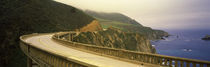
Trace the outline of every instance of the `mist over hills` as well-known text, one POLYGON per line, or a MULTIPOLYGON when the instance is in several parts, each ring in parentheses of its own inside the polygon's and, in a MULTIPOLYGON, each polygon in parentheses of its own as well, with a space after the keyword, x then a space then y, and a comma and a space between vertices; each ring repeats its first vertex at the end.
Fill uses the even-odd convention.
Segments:
POLYGON ((170 35, 166 32, 161 30, 156 30, 149 27, 144 26, 139 23, 133 19, 129 18, 129 17, 119 13, 113 13, 97 12, 89 10, 85 10, 84 12, 88 14, 89 15, 90 15, 99 20, 99 22, 102 26, 103 28, 107 28, 111 26, 117 28, 118 28, 126 32, 132 32, 139 33, 144 35, 151 40, 160 39, 165 36, 166 36, 170 35))

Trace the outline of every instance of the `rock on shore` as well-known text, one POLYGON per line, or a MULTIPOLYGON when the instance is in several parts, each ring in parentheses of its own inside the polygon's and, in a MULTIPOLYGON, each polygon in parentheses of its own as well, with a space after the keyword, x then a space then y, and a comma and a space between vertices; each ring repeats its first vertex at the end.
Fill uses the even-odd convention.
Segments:
POLYGON ((210 40, 210 35, 206 35, 206 36, 201 39, 203 40, 210 40))

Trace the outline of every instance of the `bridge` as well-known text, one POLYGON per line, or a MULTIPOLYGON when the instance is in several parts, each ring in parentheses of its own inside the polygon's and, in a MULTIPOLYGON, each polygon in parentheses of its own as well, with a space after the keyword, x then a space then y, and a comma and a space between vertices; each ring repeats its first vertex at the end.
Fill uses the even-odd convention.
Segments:
POLYGON ((77 32, 60 32, 56 33, 35 33, 27 35, 24 35, 20 37, 20 47, 27 57, 27 67, 37 67, 35 66, 42 67, 210 67, 210 62, 208 61, 204 61, 191 59, 176 57, 171 56, 167 56, 156 54, 147 53, 131 51, 127 50, 110 48, 97 46, 86 44, 74 42, 72 41, 73 37, 77 35, 79 33, 77 32))

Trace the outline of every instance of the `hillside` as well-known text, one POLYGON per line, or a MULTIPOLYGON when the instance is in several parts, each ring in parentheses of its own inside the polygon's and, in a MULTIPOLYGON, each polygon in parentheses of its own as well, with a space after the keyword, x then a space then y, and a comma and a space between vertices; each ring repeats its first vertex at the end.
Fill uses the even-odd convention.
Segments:
POLYGON ((139 33, 144 35, 151 40, 161 39, 162 37, 170 35, 168 33, 161 30, 155 30, 149 27, 144 26, 140 24, 136 21, 122 14, 118 13, 110 13, 96 12, 88 10, 87 10, 83 12, 88 13, 86 14, 90 15, 96 18, 102 26, 102 27, 106 29, 107 28, 111 26, 112 27, 113 27, 123 30, 125 32, 132 32, 139 33))
POLYGON ((142 25, 138 23, 138 22, 133 19, 129 18, 129 17, 119 13, 110 13, 100 12, 96 12, 88 10, 84 11, 84 12, 94 17, 108 20, 116 21, 123 22, 129 24, 133 24, 142 26, 142 25))
POLYGON ((52 0, 3 0, 1 1, 0 2, 0 30, 1 34, 0 35, 0 46, 0 67, 26 67, 26 58, 20 49, 18 44, 19 42, 19 38, 21 35, 34 33, 51 32, 62 31, 66 31, 73 30, 81 28, 82 31, 86 31, 90 29, 91 31, 100 30, 102 29, 98 22, 91 17, 87 15, 81 11, 71 6, 56 2, 52 0), (90 28, 98 28, 96 29, 92 29, 90 28), (97 27, 92 27, 92 26, 96 26, 97 27))
POLYGON ((149 40, 143 35, 136 33, 127 33, 115 28, 111 27, 109 28, 108 29, 104 31, 92 32, 83 32, 78 35, 79 36, 74 37, 73 41, 83 43, 99 46, 114 48, 123 49, 134 51, 144 52, 151 53, 156 53, 156 52, 155 48, 151 46, 150 41, 151 40, 149 40))

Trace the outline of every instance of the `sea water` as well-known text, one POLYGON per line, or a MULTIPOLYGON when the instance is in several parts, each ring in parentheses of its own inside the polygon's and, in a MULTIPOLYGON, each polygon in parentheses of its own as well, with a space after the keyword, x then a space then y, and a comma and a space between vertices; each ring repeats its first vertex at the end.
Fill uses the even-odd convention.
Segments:
POLYGON ((210 39, 209 41, 200 39, 206 36, 205 35, 209 34, 210 36, 210 29, 186 29, 184 30, 164 30, 167 32, 171 35, 172 36, 170 36, 166 38, 164 39, 166 40, 151 41, 152 45, 156 48, 157 53, 161 54, 162 55, 174 56, 179 57, 194 59, 210 61, 210 39))

